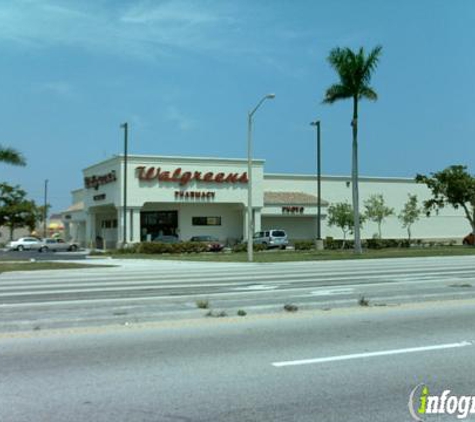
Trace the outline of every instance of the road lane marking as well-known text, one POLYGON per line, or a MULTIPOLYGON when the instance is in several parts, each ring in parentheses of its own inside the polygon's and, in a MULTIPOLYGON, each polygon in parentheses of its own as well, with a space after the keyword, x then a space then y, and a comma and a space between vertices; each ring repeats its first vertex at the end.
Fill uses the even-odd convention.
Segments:
POLYGON ((251 285, 235 287, 231 290, 247 290, 251 291, 272 290, 276 289, 280 286, 273 285, 269 285, 256 284, 252 285, 251 285))
POLYGON ((422 352, 448 349, 465 347, 473 345, 472 342, 462 341, 463 342, 455 343, 421 347, 389 350, 376 352, 372 352, 353 354, 328 357, 323 358, 309 359, 290 361, 274 362, 271 366, 278 367, 297 366, 302 365, 324 363, 349 360, 394 355, 401 354, 422 352))
POLYGON ((343 288, 337 289, 339 288, 335 289, 318 290, 310 292, 311 297, 312 296, 326 296, 337 295, 350 294, 354 292, 354 288, 343 288))

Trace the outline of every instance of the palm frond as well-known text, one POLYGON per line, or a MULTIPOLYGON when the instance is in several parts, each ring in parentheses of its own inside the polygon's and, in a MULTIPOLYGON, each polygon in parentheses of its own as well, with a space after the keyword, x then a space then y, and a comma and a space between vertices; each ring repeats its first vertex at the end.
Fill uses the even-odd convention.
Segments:
POLYGON ((26 161, 22 154, 12 148, 5 148, 0 146, 0 162, 4 162, 9 164, 21 166, 25 166, 26 165, 26 161))
POLYGON ((334 84, 327 89, 323 102, 324 103, 331 104, 339 100, 351 98, 353 95, 351 91, 347 86, 340 84, 334 84))
POLYGON ((376 101, 378 99, 378 95, 377 94, 372 87, 368 86, 363 86, 360 90, 358 97, 358 99, 362 99, 365 98, 372 101, 376 101))
POLYGON ((377 67, 380 57, 382 53, 382 46, 378 45, 368 55, 365 60, 363 68, 363 79, 365 83, 369 83, 372 75, 374 71, 377 67))

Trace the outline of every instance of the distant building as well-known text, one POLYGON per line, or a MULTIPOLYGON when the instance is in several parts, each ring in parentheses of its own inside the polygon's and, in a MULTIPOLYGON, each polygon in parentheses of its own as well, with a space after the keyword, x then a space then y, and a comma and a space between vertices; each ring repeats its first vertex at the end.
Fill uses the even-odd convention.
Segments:
MULTIPOLYGON (((0 244, 5 244, 9 242, 10 240, 10 230, 8 227, 2 226, 4 227, 0 227, 0 244)), ((13 235, 13 239, 17 239, 21 237, 27 236, 30 234, 30 230, 27 228, 19 228, 14 230, 13 235)))

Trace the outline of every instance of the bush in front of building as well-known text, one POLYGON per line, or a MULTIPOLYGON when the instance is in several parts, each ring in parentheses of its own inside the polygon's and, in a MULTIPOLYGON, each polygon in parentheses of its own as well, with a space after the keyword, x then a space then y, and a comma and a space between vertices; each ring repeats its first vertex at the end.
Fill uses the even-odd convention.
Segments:
POLYGON ((301 251, 310 250, 314 249, 315 246, 313 241, 309 240, 299 240, 301 241, 296 241, 293 243, 296 251, 301 251))
POLYGON ((149 254, 154 254, 173 253, 173 249, 174 244, 170 244, 159 242, 143 242, 138 245, 137 251, 138 253, 149 254))
POLYGON ((353 249, 354 245, 354 241, 350 240, 335 239, 332 237, 327 237, 324 241, 324 248, 328 250, 353 249))
MULTIPOLYGON (((362 244, 363 248, 375 250, 383 249, 388 248, 408 248, 412 245, 420 244, 422 240, 417 240, 415 239, 410 242, 406 239, 381 239, 375 236, 374 238, 362 240, 362 244)), ((324 242, 325 249, 331 250, 346 249, 352 249, 354 244, 353 241, 344 241, 341 239, 335 239, 331 237, 327 237, 324 242)))
POLYGON ((363 241, 363 246, 369 249, 374 249, 395 248, 406 248, 410 247, 411 242, 407 239, 381 239, 375 236, 374 238, 363 241))
POLYGON ((136 246, 136 252, 146 254, 162 254, 166 253, 170 254, 191 253, 199 253, 207 251, 207 245, 203 243, 197 242, 183 242, 171 244, 160 242, 142 242, 136 246))
POLYGON ((189 242, 184 242, 178 243, 173 245, 178 253, 196 253, 207 252, 208 248, 206 244, 201 242, 191 242, 187 241, 189 242))

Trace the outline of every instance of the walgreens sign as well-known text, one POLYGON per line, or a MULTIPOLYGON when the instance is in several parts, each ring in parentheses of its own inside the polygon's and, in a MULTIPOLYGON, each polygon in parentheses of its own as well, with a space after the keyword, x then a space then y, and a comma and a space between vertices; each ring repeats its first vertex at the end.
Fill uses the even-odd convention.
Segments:
POLYGON ((244 184, 248 183, 247 172, 237 173, 229 172, 231 173, 218 172, 182 171, 182 168, 177 168, 172 171, 163 170, 159 167, 136 166, 137 178, 142 181, 150 181, 157 180, 161 182, 170 182, 179 183, 182 187, 193 181, 207 183, 211 183, 224 184, 222 183, 233 184, 240 183, 244 184))

